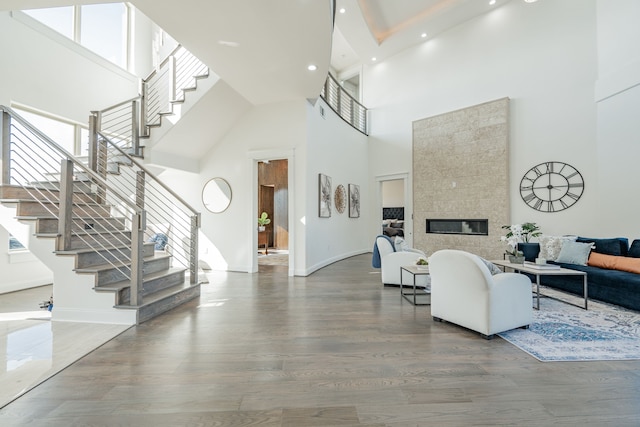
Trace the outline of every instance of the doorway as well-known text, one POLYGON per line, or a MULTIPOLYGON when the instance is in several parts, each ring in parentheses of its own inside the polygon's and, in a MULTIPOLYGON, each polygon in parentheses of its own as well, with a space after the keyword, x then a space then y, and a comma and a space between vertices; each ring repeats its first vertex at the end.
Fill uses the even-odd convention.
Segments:
POLYGON ((397 217, 402 216, 402 223, 400 228, 395 232, 402 231, 402 236, 409 245, 413 245, 413 208, 412 203, 410 178, 408 173, 400 173, 398 174, 377 176, 376 180, 378 183, 378 234, 383 234, 383 220, 388 219, 400 219, 397 217))
POLYGON ((259 217, 266 213, 266 217, 270 220, 263 230, 258 230, 258 271, 271 271, 280 269, 287 271, 289 263, 289 170, 288 159, 258 160, 258 191, 257 216, 259 217))

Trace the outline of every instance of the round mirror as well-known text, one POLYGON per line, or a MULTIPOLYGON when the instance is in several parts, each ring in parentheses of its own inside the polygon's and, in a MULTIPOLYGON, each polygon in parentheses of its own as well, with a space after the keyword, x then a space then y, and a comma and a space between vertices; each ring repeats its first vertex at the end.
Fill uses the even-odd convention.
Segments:
POLYGON ((231 187, 225 179, 217 177, 212 179, 205 184, 202 194, 202 199, 206 209, 214 213, 220 213, 226 210, 231 203, 232 195, 231 187))

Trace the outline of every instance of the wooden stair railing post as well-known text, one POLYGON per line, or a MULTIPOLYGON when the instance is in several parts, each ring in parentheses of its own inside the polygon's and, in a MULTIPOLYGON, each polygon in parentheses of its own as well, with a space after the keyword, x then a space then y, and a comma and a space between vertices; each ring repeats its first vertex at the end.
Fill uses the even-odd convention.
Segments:
POLYGON ((88 166, 92 171, 97 172, 98 150, 98 132, 100 128, 101 114, 99 111, 92 111, 89 117, 89 135, 88 158, 88 166))
POLYGON ((176 86, 176 60, 175 55, 172 55, 168 63, 169 69, 168 76, 169 74, 169 90, 168 111, 172 110, 171 109, 171 103, 177 99, 176 86))
POLYGON ((11 116, 6 111, 2 111, 0 118, 0 145, 1 149, 0 152, 1 160, 0 169, 1 167, 0 185, 6 185, 10 184, 10 178, 11 176, 10 169, 11 137, 10 127, 11 123, 11 116))
POLYGON ((136 206, 141 209, 144 209, 145 203, 145 188, 146 184, 145 177, 145 171, 136 171, 136 180, 135 187, 136 185, 135 200, 136 206))
POLYGON ((68 159, 61 159, 61 173, 59 199, 58 230, 57 251, 68 251, 71 247, 72 214, 73 184, 73 162, 68 159))
POLYGON ((143 235, 145 227, 145 211, 142 211, 133 213, 132 218, 131 243, 131 266, 130 289, 130 304, 133 306, 140 306, 143 302, 143 246, 144 240, 143 235))
POLYGON ((132 112, 132 132, 131 136, 132 140, 132 155, 137 156, 141 155, 140 149, 139 126, 139 105, 138 100, 132 100, 132 108, 131 106, 132 112))
POLYGON ((198 230, 200 226, 200 214, 198 213, 197 215, 191 216, 190 233, 190 244, 189 263, 190 279, 190 283, 193 284, 197 283, 198 267, 198 230))

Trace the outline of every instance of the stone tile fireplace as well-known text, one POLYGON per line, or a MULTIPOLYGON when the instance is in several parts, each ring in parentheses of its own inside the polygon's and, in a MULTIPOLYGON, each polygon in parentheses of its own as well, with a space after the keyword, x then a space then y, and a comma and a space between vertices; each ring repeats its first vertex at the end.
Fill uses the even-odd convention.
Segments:
POLYGON ((499 237, 503 234, 501 226, 509 223, 509 98, 504 98, 455 111, 415 121, 413 125, 413 192, 414 214, 414 246, 430 254, 439 249, 458 249, 472 252, 488 259, 502 258, 504 247, 499 237), (450 221, 450 225, 457 223, 460 230, 468 230, 469 221, 485 220, 486 232, 428 232, 428 220, 450 221))

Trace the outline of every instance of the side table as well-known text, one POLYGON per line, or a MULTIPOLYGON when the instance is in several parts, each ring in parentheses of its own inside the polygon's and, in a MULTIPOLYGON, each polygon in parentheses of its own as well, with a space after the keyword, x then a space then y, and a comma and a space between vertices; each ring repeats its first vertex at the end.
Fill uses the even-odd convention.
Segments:
POLYGON ((415 306, 416 305, 430 305, 430 293, 424 292, 418 293, 418 289, 423 289, 416 287, 416 277, 420 275, 429 275, 429 270, 428 266, 409 265, 405 266, 400 266, 400 286, 401 298, 405 299, 415 306), (413 276, 413 292, 404 292, 402 283, 403 275, 405 272, 413 276), (416 301, 417 296, 429 296, 429 302, 419 303, 416 301), (409 298, 411 296, 414 298, 409 298))
POLYGON ((268 255, 269 235, 269 231, 259 231, 258 234, 258 249, 262 245, 266 246, 265 247, 265 255, 268 255))

